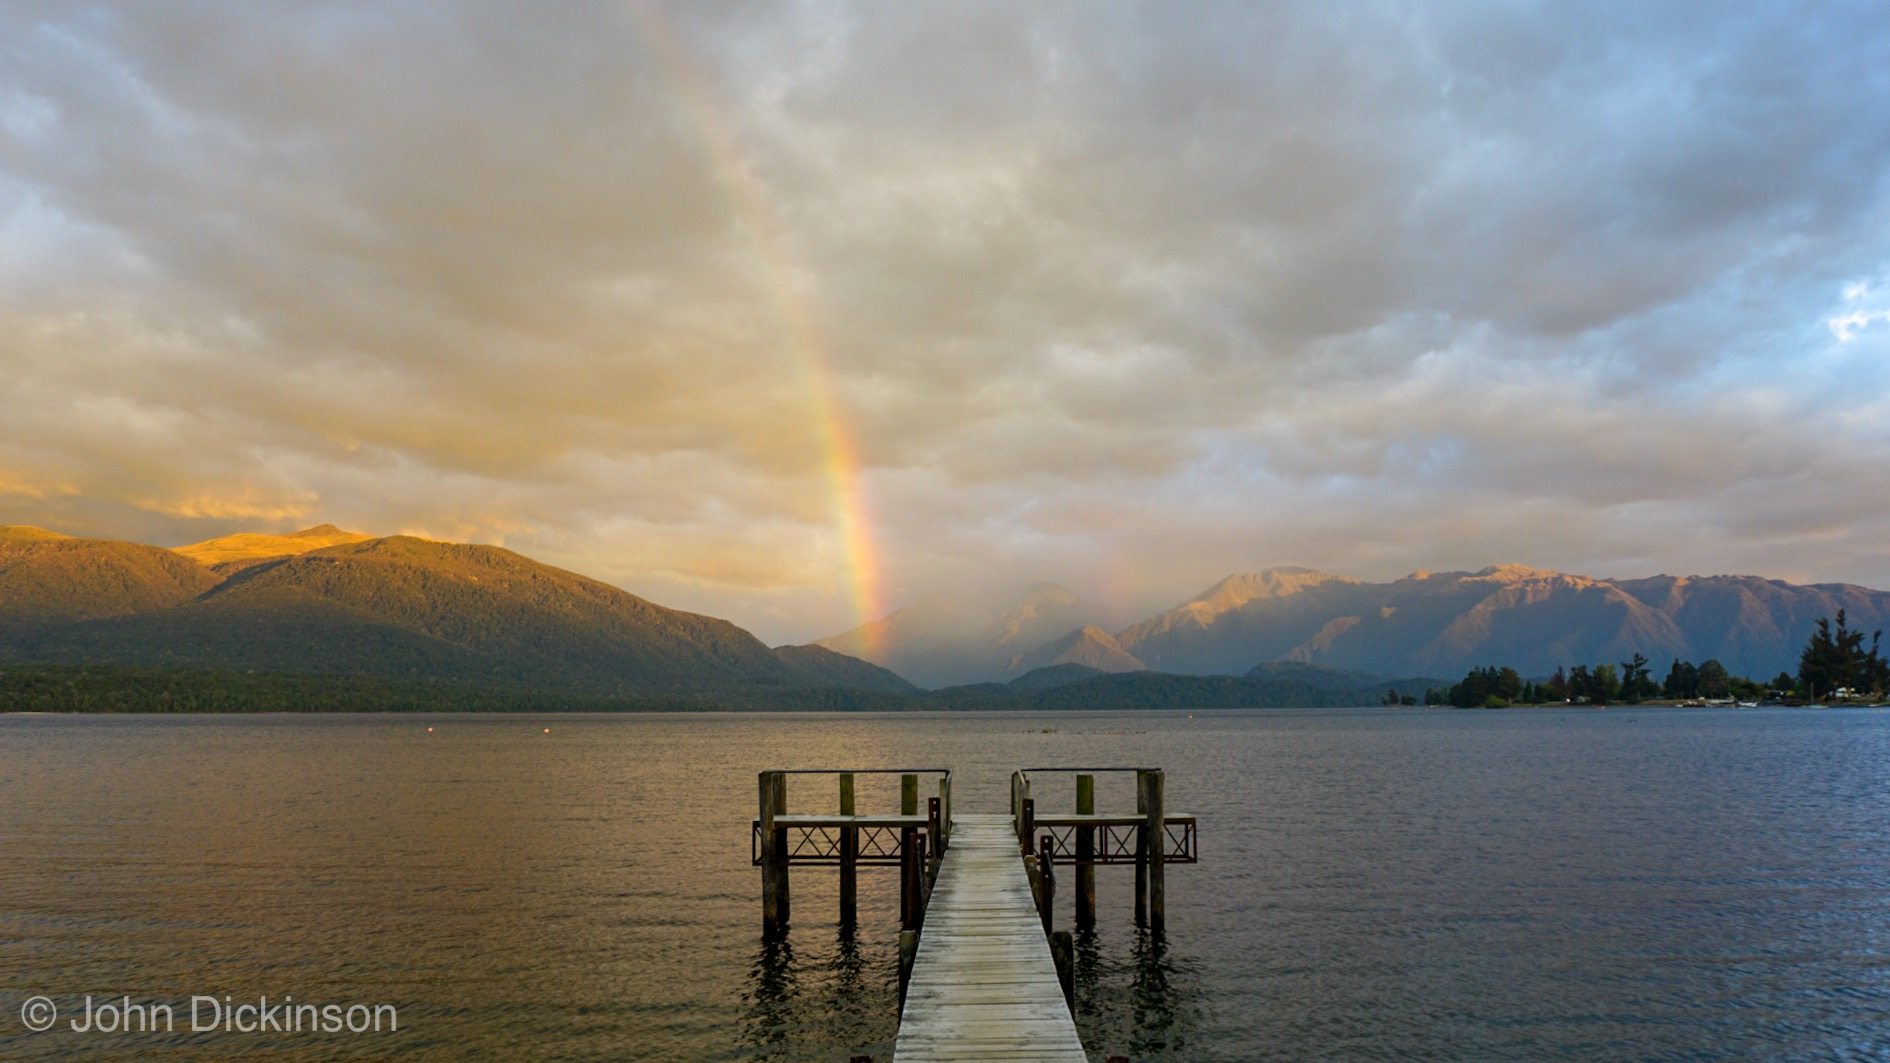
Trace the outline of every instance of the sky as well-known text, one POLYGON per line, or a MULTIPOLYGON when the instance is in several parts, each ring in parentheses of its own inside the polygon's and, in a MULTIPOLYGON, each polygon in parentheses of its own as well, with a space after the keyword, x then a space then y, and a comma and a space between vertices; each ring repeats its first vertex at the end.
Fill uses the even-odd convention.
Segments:
POLYGON ((502 545, 674 606, 731 618, 771 642, 807 641, 945 589, 1058 581, 1130 618, 1170 607, 1230 572, 1296 564, 1368 579, 1513 562, 1597 576, 1734 573, 1890 587, 1890 21, 1871 3, 561 3, 0 3, 0 521, 165 545, 318 524, 502 545))

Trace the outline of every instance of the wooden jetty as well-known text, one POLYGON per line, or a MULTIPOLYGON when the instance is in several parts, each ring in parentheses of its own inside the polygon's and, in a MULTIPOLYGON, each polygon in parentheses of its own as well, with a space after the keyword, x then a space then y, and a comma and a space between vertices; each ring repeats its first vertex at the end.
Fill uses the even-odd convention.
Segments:
POLYGON ((897 866, 900 870, 901 1017, 893 1058, 901 1063, 965 1060, 1077 1062, 1087 1058, 1071 1017, 1074 960, 1070 932, 1053 930, 1057 865, 1074 866, 1076 921, 1089 927, 1095 920, 1094 867, 1133 862, 1136 870, 1136 920, 1158 938, 1165 932, 1165 865, 1197 862, 1196 817, 1165 811, 1164 774, 1159 768, 1061 768, 1022 769, 1011 776, 1011 814, 953 814, 949 769, 792 770, 760 773, 758 817, 753 823, 752 860, 761 869, 764 932, 785 933, 790 919, 790 866, 829 865, 840 871, 839 918, 844 927, 856 922, 858 867, 897 866), (790 813, 786 782, 790 775, 838 776, 839 813, 790 813), (860 814, 855 804, 856 774, 900 774, 900 808, 897 814, 860 814), (1134 773, 1138 806, 1134 813, 1097 813, 1094 775, 1104 772, 1134 773), (1075 775, 1074 813, 1040 813, 1030 773, 1075 775), (919 812, 919 776, 938 775, 938 794, 919 812))
POLYGON ((974 1060, 1086 1063, 1087 1057, 1077 1033, 1019 850, 1010 816, 962 814, 953 825, 952 845, 933 887, 906 992, 894 1053, 894 1063, 941 1063, 974 1060))

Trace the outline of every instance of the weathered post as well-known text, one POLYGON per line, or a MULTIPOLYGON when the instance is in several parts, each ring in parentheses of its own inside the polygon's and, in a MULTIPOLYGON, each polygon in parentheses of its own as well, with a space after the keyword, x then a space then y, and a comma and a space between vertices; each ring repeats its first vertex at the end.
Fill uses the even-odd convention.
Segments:
POLYGON ((1152 936, 1162 937, 1165 927, 1165 856, 1166 852, 1164 774, 1160 769, 1138 770, 1138 804, 1145 815, 1141 831, 1147 846, 1147 888, 1148 926, 1152 936))
MULTIPOLYGON (((900 833, 901 845, 901 927, 908 929, 916 928, 919 920, 916 901, 917 895, 916 882, 920 865, 913 858, 916 852, 918 832, 913 826, 903 826, 900 833)), ((901 816, 916 816, 918 811, 917 774, 901 774, 901 816)))
POLYGON ((1056 887, 1053 858, 1054 854, 1054 840, 1045 836, 1041 841, 1039 863, 1043 886, 1040 901, 1040 913, 1045 933, 1050 934, 1053 928, 1054 902, 1056 887))
POLYGON ((1073 938, 1070 930, 1052 932, 1050 936, 1050 945, 1060 984, 1068 1008, 1074 1013, 1074 965, 1073 938))
POLYGON ((938 842, 936 848, 941 858, 948 849, 951 829, 951 782, 949 773, 940 777, 939 784, 940 817, 938 842))
MULTIPOLYGON (((840 830, 839 900, 839 918, 841 926, 849 928, 855 926, 857 917, 857 891, 858 827, 847 825, 840 830)), ((855 778, 852 773, 842 773, 839 777, 839 811, 842 816, 856 816, 856 801, 855 778)))
POLYGON ((1032 855, 1035 846, 1031 840, 1033 811, 1029 778, 1021 772, 1013 773, 1013 815, 1018 835, 1020 850, 1024 855, 1032 855))
POLYGON ((785 773, 778 771, 764 771, 758 777, 764 929, 771 932, 784 928, 789 923, 790 907, 786 830, 775 826, 776 817, 787 812, 785 773))
POLYGON ((924 868, 926 856, 925 835, 916 831, 911 833, 911 842, 902 854, 902 871, 901 880, 902 892, 901 905, 904 929, 918 930, 922 924, 925 905, 924 883, 925 879, 924 868))
MULTIPOLYGON (((1076 832, 1076 860, 1074 882, 1075 913, 1076 925, 1085 929, 1093 927, 1095 922, 1095 828, 1081 825, 1076 832)), ((1076 810, 1079 815, 1095 814, 1094 775, 1080 774, 1076 776, 1076 810)))
POLYGON ((902 930, 898 939, 899 961, 899 1003, 902 1010, 906 999, 907 989, 916 960, 919 934, 912 930, 902 930))
MULTIPOLYGON (((1147 926, 1148 873, 1149 835, 1144 821, 1136 829, 1135 868, 1135 922, 1137 926, 1147 926)), ((1136 788, 1136 812, 1145 819, 1147 811, 1147 795, 1143 780, 1144 772, 1138 768, 1136 788)))
POLYGON ((943 856, 939 842, 942 835, 942 805, 940 797, 927 798, 927 821, 928 857, 925 867, 925 887, 928 893, 941 865, 943 856))

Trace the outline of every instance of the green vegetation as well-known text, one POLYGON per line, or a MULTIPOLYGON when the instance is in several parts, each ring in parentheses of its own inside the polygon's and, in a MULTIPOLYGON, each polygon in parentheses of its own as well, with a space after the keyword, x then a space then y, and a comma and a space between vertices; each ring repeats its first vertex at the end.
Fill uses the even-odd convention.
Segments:
POLYGON ((1836 615, 1835 632, 1829 619, 1820 618, 1800 659, 1799 682, 1810 698, 1857 696, 1867 694, 1880 694, 1890 687, 1890 669, 1880 652, 1881 629, 1872 633, 1868 652, 1863 649, 1863 632, 1849 630, 1846 612, 1840 608, 1836 615))
POLYGON ((597 712, 762 710, 785 711, 841 711, 902 708, 907 700, 897 695, 841 688, 716 689, 693 692, 601 693, 501 683, 477 683, 443 680, 400 680, 369 676, 231 672, 184 669, 18 664, 0 666, 0 712, 117 713, 372 712, 597 712))
POLYGON ((1423 680, 1352 687, 1327 677, 1280 679, 1130 673, 1094 676, 1051 687, 980 684, 927 692, 825 687, 727 685, 688 692, 602 692, 519 683, 135 667, 16 664, 0 666, 0 712, 81 712, 222 713, 226 712, 747 711, 893 711, 909 709, 1060 711, 1366 706, 1401 697, 1409 705, 1423 680))
POLYGON ((1639 703, 1655 698, 1677 701, 1755 701, 1766 698, 1802 703, 1806 701, 1881 700, 1890 688, 1890 665, 1880 651, 1881 630, 1873 633, 1866 651, 1863 632, 1850 630, 1844 609, 1839 609, 1834 620, 1820 618, 1801 656, 1798 676, 1782 672, 1767 684, 1730 674, 1721 662, 1712 658, 1698 665, 1679 659, 1673 660, 1663 683, 1652 682, 1646 657, 1638 651, 1618 667, 1605 663, 1560 668, 1543 683, 1526 682, 1512 667, 1473 668, 1463 680, 1445 689, 1429 689, 1425 696, 1425 704, 1464 707, 1502 708, 1514 705, 1639 703))

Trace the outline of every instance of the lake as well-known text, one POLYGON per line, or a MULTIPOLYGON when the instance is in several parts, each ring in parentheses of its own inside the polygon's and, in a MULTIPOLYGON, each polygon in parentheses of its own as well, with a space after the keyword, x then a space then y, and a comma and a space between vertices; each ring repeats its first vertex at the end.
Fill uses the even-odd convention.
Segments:
MULTIPOLYGON (((1077 1024, 1092 1054, 1180 1060, 1881 1058, 1890 1055, 1890 711, 1616 709, 1556 711, 1347 710, 1085 715, 0 716, 0 1058, 844 1060, 856 1052, 888 1059, 896 1024, 896 874, 863 871, 858 931, 838 932, 831 872, 796 871, 792 931, 772 944, 760 935, 759 873, 748 863, 757 771, 778 767, 951 766, 958 811, 1005 811, 1011 769, 1036 764, 1139 764, 1167 769, 1168 808, 1199 815, 1201 863, 1168 869, 1168 940, 1153 944, 1132 925, 1132 869, 1099 868, 1100 926, 1078 940, 1077 1024), (288 997, 307 1006, 392 1006, 398 1029, 189 1030, 192 997, 204 1013, 288 997), (21 1010, 40 994, 60 1013, 48 1032, 28 1032, 21 1010), (171 1029, 148 1014, 154 1004, 174 1006, 171 1029)), ((795 810, 832 808, 831 780, 793 782, 795 810)), ((1128 783, 1103 778, 1100 808, 1134 807, 1128 783)), ((863 786, 862 810, 890 807, 890 779, 863 786)), ((1060 805, 1068 779, 1038 783, 1040 805, 1060 805)))

